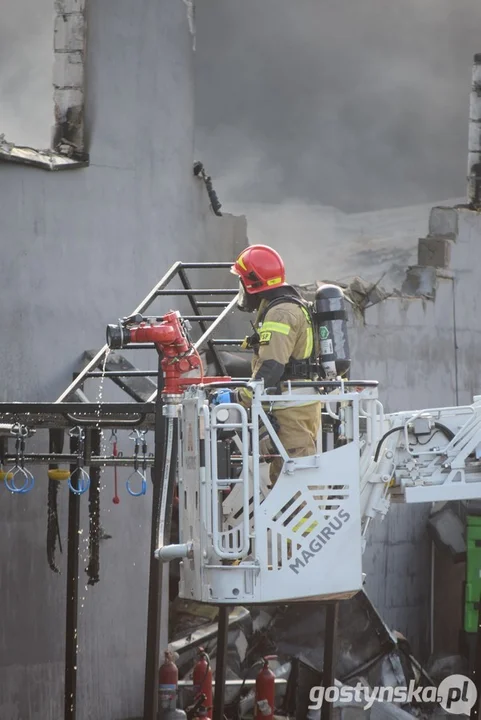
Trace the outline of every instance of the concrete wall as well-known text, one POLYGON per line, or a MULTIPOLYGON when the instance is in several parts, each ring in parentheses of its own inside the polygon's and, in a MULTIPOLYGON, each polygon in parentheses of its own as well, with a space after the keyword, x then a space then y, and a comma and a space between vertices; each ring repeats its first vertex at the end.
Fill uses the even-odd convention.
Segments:
MULTIPOLYGON (((55 173, 6 163, 0 165, 0 236, 1 240, 0 293, 3 315, 0 353, 1 401, 54 401, 67 386, 86 349, 103 346, 106 324, 132 311, 175 260, 232 260, 235 242, 243 244, 244 222, 213 216, 203 182, 193 177, 193 112, 192 41, 184 2, 106 0, 89 5, 87 117, 91 167, 55 173)), ((60 557, 61 576, 51 573, 46 561, 46 468, 38 473, 36 487, 27 496, 11 496, 1 487, 0 602, 3 617, 0 633, 0 720, 58 720, 63 714, 64 613, 66 556, 60 557)), ((107 473, 104 480, 102 526, 113 537, 101 544, 101 581, 84 591, 80 600, 78 720, 118 720, 139 714, 142 708, 150 506, 149 498, 130 498, 123 492, 121 505, 112 506, 112 476, 107 473)), ((82 584, 87 550, 87 498, 82 499, 82 584)), ((67 488, 63 488, 59 521, 65 550, 67 488)), ((170 299, 159 304, 165 311, 172 303, 170 299)), ((202 281, 194 275, 193 285, 202 281)))
MULTIPOLYGON (((286 257, 291 281, 301 284, 319 280, 344 282, 359 274, 366 281, 367 290, 383 276, 389 278, 388 293, 369 297, 364 311, 350 313, 350 339, 353 362, 352 377, 377 380, 380 384, 380 397, 387 412, 470 403, 473 396, 481 391, 481 300, 477 268, 481 261, 481 216, 462 208, 445 207, 425 208, 424 222, 420 222, 419 207, 387 213, 333 219, 332 213, 307 207, 304 219, 302 205, 294 209, 253 206, 252 219, 246 206, 250 241, 270 243, 286 257), (400 270, 404 253, 412 264, 400 270)), ((430 651, 431 583, 431 543, 426 530, 426 520, 431 507, 395 505, 383 522, 377 520, 371 527, 364 559, 367 592, 385 621, 408 638, 419 657, 426 659, 430 651)), ((434 612, 440 623, 452 620, 453 630, 445 635, 451 652, 459 624, 460 590, 459 586, 447 610, 442 604, 442 598, 437 593, 434 612)), ((447 575, 448 561, 438 565, 436 588, 452 580, 447 575)), ((453 569, 452 579, 459 580, 459 569, 453 569)))
MULTIPOLYGON (((380 380, 381 398, 388 411, 470 404, 473 396, 481 392, 481 368, 478 360, 481 353, 481 298, 479 294, 477 268, 481 258, 481 217, 464 209, 434 208, 430 216, 428 237, 419 241, 418 265, 408 269, 402 297, 391 297, 365 310, 364 323, 353 329, 354 375, 380 380)), ((431 544, 424 526, 430 506, 404 506, 393 508, 385 523, 377 523, 371 534, 365 557, 365 567, 368 574, 367 587, 371 598, 389 625, 405 634, 419 654, 425 658, 429 650, 431 566, 431 544)), ((452 638, 457 633, 460 607, 451 605, 452 638)), ((443 595, 435 593, 435 612, 442 618, 443 595)), ((445 561, 438 566, 449 584, 445 561)), ((437 573, 436 588, 441 587, 444 581, 437 573)), ((452 639, 447 650, 454 651, 452 639)), ((458 587, 457 601, 462 602, 458 587)), ((453 577, 460 575, 453 567, 453 577)))
MULTIPOLYGON (((332 207, 298 202, 268 203, 251 203, 245 204, 229 202, 227 206, 230 212, 247 215, 250 242, 273 245, 282 252, 288 277, 299 283, 322 279, 348 283, 356 276, 361 276, 364 281, 381 284, 388 291, 401 286, 404 280, 406 267, 417 262, 418 240, 427 231, 427 221, 433 203, 358 213, 348 213, 332 207)), ((447 200, 443 197, 442 205, 451 206, 457 204, 457 199, 447 200)))

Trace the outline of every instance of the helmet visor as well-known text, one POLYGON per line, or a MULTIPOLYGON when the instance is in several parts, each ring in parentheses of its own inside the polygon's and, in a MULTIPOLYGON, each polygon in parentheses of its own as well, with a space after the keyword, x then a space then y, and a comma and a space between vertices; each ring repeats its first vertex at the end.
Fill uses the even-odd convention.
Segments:
POLYGON ((239 279, 239 294, 237 302, 237 306, 240 311, 245 312, 251 312, 255 311, 258 307, 260 303, 260 299, 257 295, 249 294, 246 290, 242 279, 239 279))

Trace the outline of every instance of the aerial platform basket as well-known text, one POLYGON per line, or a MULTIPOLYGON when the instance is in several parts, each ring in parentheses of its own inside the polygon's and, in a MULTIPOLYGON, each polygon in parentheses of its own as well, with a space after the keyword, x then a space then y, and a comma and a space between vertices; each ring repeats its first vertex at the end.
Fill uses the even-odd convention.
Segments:
MULTIPOLYGON (((360 417, 360 401, 369 401, 376 413, 376 391, 370 388, 356 392, 338 392, 334 395, 320 395, 312 388, 312 396, 302 396, 302 402, 316 401, 325 406, 341 407, 344 440, 339 446, 309 457, 289 458, 270 421, 265 406, 281 398, 263 394, 262 383, 253 383, 254 397, 250 416, 240 404, 209 405, 206 388, 192 387, 180 403, 179 444, 179 545, 163 547, 157 555, 165 560, 182 556, 180 597, 215 604, 259 604, 313 600, 335 600, 352 596, 362 588, 361 506, 360 495, 361 452, 359 427, 360 417), (262 470, 265 466, 259 452, 259 427, 265 425, 284 462, 283 470, 273 488, 263 493, 262 470), (235 433, 238 438, 237 474, 227 476, 225 469, 232 464, 220 461, 219 448, 222 439, 235 433), (238 502, 233 505, 229 495, 234 492, 238 502)), ((292 390, 281 396, 283 402, 299 403, 299 397, 292 390)))

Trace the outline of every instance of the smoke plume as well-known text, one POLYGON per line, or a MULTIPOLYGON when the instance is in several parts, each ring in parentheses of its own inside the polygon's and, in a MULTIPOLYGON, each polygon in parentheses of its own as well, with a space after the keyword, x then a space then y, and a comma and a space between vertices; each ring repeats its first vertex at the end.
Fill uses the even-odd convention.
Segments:
POLYGON ((222 202, 277 203, 290 201, 333 206, 350 213, 436 201, 465 195, 469 99, 472 57, 481 50, 481 2, 475 0, 294 0, 202 0, 197 3, 196 99, 197 103, 197 152, 214 178, 222 202))
POLYGON ((4 134, 7 141, 20 145, 26 145, 41 149, 50 147, 54 113, 53 92, 54 0, 2 0, 1 7, 0 38, 0 135, 4 134))

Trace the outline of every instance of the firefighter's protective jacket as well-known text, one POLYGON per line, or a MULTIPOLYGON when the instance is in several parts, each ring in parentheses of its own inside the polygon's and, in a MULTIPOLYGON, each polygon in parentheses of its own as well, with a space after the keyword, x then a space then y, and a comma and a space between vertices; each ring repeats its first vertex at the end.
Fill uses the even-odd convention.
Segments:
MULTIPOLYGON (((258 337, 252 347, 254 354, 252 362, 252 380, 258 380, 263 379, 265 388, 277 387, 279 383, 285 374, 286 365, 293 360, 304 360, 311 356, 313 349, 314 337, 311 319, 307 309, 298 304, 288 300, 279 302, 265 312, 266 307, 271 303, 271 299, 263 299, 259 308, 254 325, 258 337)), ((239 399, 244 405, 249 405, 251 398, 251 390, 242 388, 239 392, 239 399)), ((299 296, 292 288, 282 288, 282 294, 299 296)), ((275 403, 276 408, 282 407, 282 403, 275 403)), ((305 391, 312 394, 312 389, 305 391)), ((282 295, 278 290, 277 296, 282 295)))

